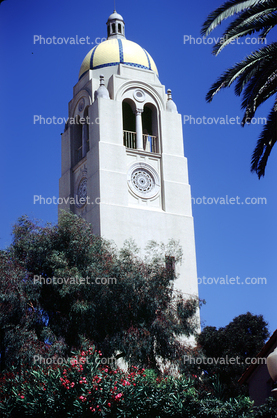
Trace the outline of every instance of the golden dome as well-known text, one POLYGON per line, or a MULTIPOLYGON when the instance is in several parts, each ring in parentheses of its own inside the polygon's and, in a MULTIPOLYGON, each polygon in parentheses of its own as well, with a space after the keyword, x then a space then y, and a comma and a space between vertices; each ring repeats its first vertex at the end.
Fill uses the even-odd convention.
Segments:
POLYGON ((91 49, 84 59, 79 72, 79 79, 90 69, 95 69, 122 64, 128 65, 134 67, 141 68, 153 71, 158 75, 158 71, 154 61, 148 52, 137 44, 124 38, 112 38, 114 39, 109 39, 103 42, 91 49))

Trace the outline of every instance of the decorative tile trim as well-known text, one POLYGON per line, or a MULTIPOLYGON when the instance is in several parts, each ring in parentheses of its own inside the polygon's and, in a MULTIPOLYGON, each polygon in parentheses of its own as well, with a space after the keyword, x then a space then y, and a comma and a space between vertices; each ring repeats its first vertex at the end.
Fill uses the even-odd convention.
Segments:
POLYGON ((118 39, 119 50, 120 62, 123 63, 124 63, 123 49, 122 40, 120 39, 118 39))
POLYGON ((150 59, 148 54, 146 50, 144 49, 142 50, 145 52, 148 62, 149 69, 152 70, 151 65, 150 59))
POLYGON ((98 46, 95 46, 92 51, 90 61, 90 69, 93 69, 93 61, 94 55, 98 46))

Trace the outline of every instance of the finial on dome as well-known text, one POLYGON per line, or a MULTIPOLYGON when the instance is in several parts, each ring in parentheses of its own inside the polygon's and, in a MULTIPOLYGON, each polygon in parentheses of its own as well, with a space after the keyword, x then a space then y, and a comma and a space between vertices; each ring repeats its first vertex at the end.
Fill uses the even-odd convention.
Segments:
POLYGON ((114 11, 109 17, 107 23, 107 38, 109 39, 114 38, 125 39, 125 24, 122 16, 116 12, 116 10, 114 6, 114 11))
POLYGON ((100 80, 100 85, 98 89, 95 92, 94 96, 95 100, 99 98, 103 98, 110 99, 108 90, 107 89, 105 86, 104 77, 104 75, 101 75, 99 76, 100 80))
POLYGON ((100 86, 105 86, 104 79, 104 75, 101 75, 99 76, 100 80, 100 86))
POLYGON ((171 89, 168 89, 167 92, 168 99, 166 105, 166 110, 173 113, 178 113, 176 104, 174 102, 172 99, 171 89))

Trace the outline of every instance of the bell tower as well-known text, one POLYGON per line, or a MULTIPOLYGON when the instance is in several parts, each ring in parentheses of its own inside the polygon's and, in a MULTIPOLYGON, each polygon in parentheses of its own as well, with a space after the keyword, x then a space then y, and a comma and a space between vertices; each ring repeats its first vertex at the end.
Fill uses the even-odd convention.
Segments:
POLYGON ((94 47, 85 57, 81 66, 78 83, 74 86, 72 99, 69 103, 69 118, 62 136, 62 174, 60 180, 60 197, 63 201, 59 208, 69 210, 82 217, 92 224, 94 233, 115 242, 120 249, 126 239, 133 238, 142 251, 150 240, 166 243, 171 239, 177 240, 182 248, 183 254, 182 263, 178 268, 179 277, 175 287, 190 295, 198 296, 194 232, 194 227, 192 215, 190 186, 188 180, 187 160, 184 156, 182 125, 182 120, 170 93, 160 82, 156 65, 149 53, 139 45, 125 38, 125 24, 122 16, 115 12, 107 20, 107 40, 94 47))

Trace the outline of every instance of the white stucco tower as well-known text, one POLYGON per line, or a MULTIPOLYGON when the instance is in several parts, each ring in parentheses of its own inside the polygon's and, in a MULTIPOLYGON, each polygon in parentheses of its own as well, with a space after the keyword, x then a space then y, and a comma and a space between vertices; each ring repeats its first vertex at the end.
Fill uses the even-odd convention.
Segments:
POLYGON ((76 204, 71 204, 73 199, 59 206, 81 216, 91 223, 95 233, 115 242, 120 249, 126 239, 133 238, 139 247, 143 249, 149 240, 166 243, 172 238, 179 241, 183 251, 183 260, 178 269, 179 278, 175 286, 187 294, 198 296, 194 233, 194 228, 191 207, 191 196, 188 178, 187 161, 184 155, 181 115, 177 111, 169 90, 165 94, 165 88, 159 80, 156 66, 150 54, 137 44, 125 39, 125 24, 121 15, 114 12, 107 21, 108 39, 94 47, 85 57, 80 69, 79 80, 73 91, 73 98, 69 104, 69 121, 62 136, 62 174, 60 180, 60 198, 76 198, 76 204))

